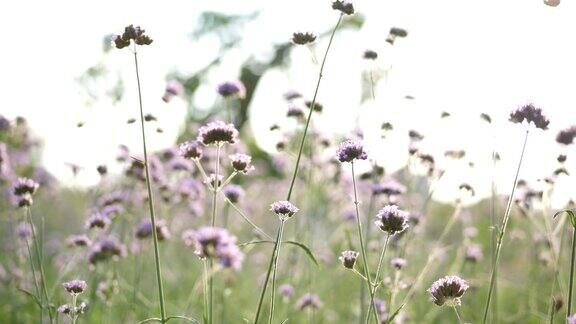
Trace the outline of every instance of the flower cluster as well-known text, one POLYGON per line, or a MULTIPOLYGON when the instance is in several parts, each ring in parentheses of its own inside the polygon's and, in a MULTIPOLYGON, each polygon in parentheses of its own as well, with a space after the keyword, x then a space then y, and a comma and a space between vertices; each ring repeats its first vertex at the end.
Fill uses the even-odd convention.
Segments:
POLYGON ((105 261, 112 258, 122 257, 126 255, 126 247, 120 243, 116 237, 112 236, 106 236, 99 240, 99 241, 92 245, 90 250, 88 254, 88 262, 91 264, 95 264, 101 261, 105 261))
POLYGON ((408 223, 408 219, 409 213, 405 211, 401 210, 395 205, 387 205, 380 210, 377 215, 375 223, 382 231, 386 232, 390 235, 392 235, 403 232, 407 228, 409 227, 408 223))
POLYGON ((198 159, 202 158, 203 152, 200 142, 196 141, 192 140, 194 141, 188 141, 181 144, 180 144, 178 153, 179 152, 180 156, 181 156, 187 159, 198 159))
POLYGON ((125 32, 121 35, 116 35, 114 38, 114 42, 117 49, 121 49, 130 45, 132 39, 136 45, 150 45, 153 41, 149 36, 145 35, 145 30, 140 28, 139 26, 134 27, 133 25, 128 25, 130 26, 125 27, 125 32))
POLYGON ((226 143, 231 144, 235 144, 238 140, 238 132, 233 124, 226 124, 221 121, 215 121, 201 127, 198 131, 198 136, 197 140, 203 144, 207 146, 212 145, 222 145, 226 143))
POLYGON ((335 10, 341 11, 342 13, 343 14, 350 15, 354 14, 354 8, 352 2, 348 0, 337 0, 332 3, 332 8, 335 10))
POLYGON ((244 154, 239 153, 228 156, 231 160, 231 164, 234 170, 234 171, 246 174, 247 173, 253 170, 254 170, 254 166, 251 164, 252 160, 251 156, 244 154))
POLYGON ((317 36, 313 33, 309 32, 294 32, 292 38, 292 42, 297 45, 303 45, 312 43, 316 40, 317 36))
MULTIPOLYGON (((137 227, 135 233, 135 237, 139 239, 144 239, 152 237, 152 223, 150 219, 146 218, 141 221, 137 227)), ((157 219, 155 222, 156 228, 156 234, 159 241, 163 241, 168 239, 172 236, 165 221, 161 219, 157 219)))
POLYGON ((562 130, 557 134, 556 139, 557 142, 564 145, 569 145, 573 143, 575 138, 576 138, 576 125, 572 126, 562 130))
POLYGON ((182 84, 176 80, 171 80, 167 82, 164 93, 162 97, 162 100, 167 103, 171 101, 173 97, 181 95, 184 91, 184 88, 182 84))
POLYGON ((359 141, 353 140, 347 140, 341 143, 336 153, 337 157, 340 162, 352 162, 357 159, 360 160, 367 160, 367 154, 364 150, 363 145, 359 141))
POLYGON ((353 269, 357 259, 359 255, 359 252, 346 250, 342 252, 340 257, 339 258, 345 268, 352 269, 353 269))
POLYGON ((224 267, 239 270, 243 261, 244 256, 236 244, 236 237, 232 235, 225 229, 216 227, 202 227, 197 230, 188 230, 183 233, 182 237, 186 245, 194 247, 194 252, 200 259, 211 258, 219 259, 220 264, 224 267))
POLYGON ((433 301, 436 305, 441 306, 445 304, 449 306, 459 306, 461 302, 460 299, 464 294, 469 287, 466 281, 457 276, 446 276, 434 282, 427 291, 431 296, 433 301))
POLYGON ((242 99, 246 96, 246 91, 245 87, 243 83, 239 81, 227 81, 218 85, 217 92, 222 96, 226 98, 237 98, 242 99))
POLYGON ((33 180, 28 178, 18 178, 13 185, 13 193, 16 200, 16 204, 20 207, 28 207, 32 205, 33 201, 32 197, 39 187, 39 184, 33 180))
POLYGON ((291 217, 299 211, 299 209, 289 201, 277 201, 273 203, 272 202, 270 209, 272 211, 277 215, 285 219, 285 218, 289 218, 291 217))
POLYGON ((296 306, 299 310, 305 310, 306 308, 317 309, 321 308, 323 306, 323 302, 320 299, 317 294, 306 293, 297 301, 296 306))
POLYGON ((538 128, 545 130, 547 129, 550 122, 542 113, 542 109, 536 107, 532 104, 528 104, 519 108, 518 108, 511 113, 509 120, 514 123, 521 123, 526 120, 528 123, 532 123, 538 128))

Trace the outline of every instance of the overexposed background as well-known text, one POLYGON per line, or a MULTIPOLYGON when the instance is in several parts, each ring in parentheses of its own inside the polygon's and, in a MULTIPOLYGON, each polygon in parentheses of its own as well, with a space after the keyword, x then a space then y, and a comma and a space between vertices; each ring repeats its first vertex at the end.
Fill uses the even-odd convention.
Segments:
MULTIPOLYGON (((438 200, 452 200, 460 182, 473 184, 479 199, 489 194, 492 169, 491 154, 494 144, 502 158, 495 171, 499 192, 508 192, 520 150, 523 128, 507 121, 509 111, 530 101, 542 108, 551 121, 550 130, 532 132, 521 177, 535 185, 557 167, 556 156, 563 151, 576 152, 575 146, 562 148, 553 141, 558 131, 576 123, 576 48, 574 44, 576 25, 576 2, 565 1, 555 8, 544 5, 541 0, 477 1, 440 0, 430 1, 402 0, 386 1, 354 1, 357 13, 365 16, 365 23, 360 30, 344 30, 336 36, 326 67, 318 99, 326 108, 315 120, 316 126, 328 134, 346 135, 358 127, 363 130, 370 155, 392 172, 407 163, 408 130, 414 129, 425 135, 421 150, 434 154, 447 173, 436 195, 438 200), (364 71, 371 71, 378 80, 375 89, 376 100, 361 101, 364 71), (392 26, 405 28, 410 34, 392 46, 384 41, 392 26), (443 152, 450 149, 468 151, 464 162, 443 161, 443 152), (361 56, 366 49, 377 50, 379 59, 369 65, 361 56), (395 129, 382 141, 380 127, 383 121, 393 122, 395 129), (478 118, 481 112, 490 114, 494 122, 490 125, 478 118), (450 112, 451 118, 440 119, 442 111, 450 112), (474 169, 467 166, 469 160, 476 162, 474 169)), ((158 123, 149 123, 150 145, 154 150, 172 146, 182 126, 188 108, 185 101, 178 98, 167 104, 161 100, 168 74, 176 72, 189 75, 220 55, 217 37, 207 36, 194 41, 190 35, 203 11, 209 10, 240 14, 259 13, 255 20, 246 23, 238 33, 242 38, 239 46, 228 53, 191 100, 199 109, 211 107, 218 98, 214 89, 219 82, 238 78, 240 66, 249 57, 266 58, 273 53, 273 45, 286 42, 294 31, 324 32, 332 28, 338 16, 330 7, 330 1, 291 0, 217 1, 170 1, 156 2, 103 0, 91 2, 67 1, 17 1, 0 3, 0 28, 4 45, 0 57, 0 114, 10 117, 24 116, 44 143, 43 164, 58 178, 68 185, 83 186, 97 183, 95 167, 100 164, 113 165, 119 144, 126 144, 136 153, 141 151, 138 124, 126 125, 126 119, 137 116, 137 100, 132 57, 127 49, 102 55, 103 38, 108 34, 120 33, 126 24, 142 25, 155 42, 140 51, 145 110, 158 117, 158 123), (123 101, 114 103, 107 99, 88 101, 86 91, 76 82, 86 69, 99 63, 103 64, 111 82, 120 76, 124 81, 125 93, 123 101), (65 163, 74 163, 83 168, 76 178, 65 163), (163 135, 154 132, 156 126, 164 129, 163 135), (77 122, 85 122, 84 128, 76 128, 77 122)), ((273 154, 277 139, 267 131, 271 123, 283 121, 287 107, 281 95, 292 88, 311 98, 319 69, 306 46, 291 49, 289 67, 269 70, 263 77, 250 106, 250 126, 260 145, 273 154)), ((554 199, 559 206, 575 195, 573 175, 558 178, 554 199)), ((328 41, 323 39, 311 48, 320 59, 328 41)), ((108 91, 106 80, 100 84, 91 84, 89 88, 97 93, 108 91)), ((567 169, 576 175, 576 162, 569 155, 567 169)))

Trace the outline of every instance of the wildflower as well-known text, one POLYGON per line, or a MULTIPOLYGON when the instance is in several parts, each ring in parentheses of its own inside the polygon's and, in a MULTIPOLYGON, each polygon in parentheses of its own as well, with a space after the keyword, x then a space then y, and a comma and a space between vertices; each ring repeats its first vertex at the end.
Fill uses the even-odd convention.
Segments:
POLYGON ((33 180, 28 178, 18 178, 14 184, 13 187, 13 191, 14 195, 19 196, 23 196, 21 195, 28 194, 33 195, 39 187, 39 184, 33 180))
POLYGON ((402 232, 409 227, 408 222, 408 217, 409 213, 405 211, 399 209, 398 206, 392 205, 387 205, 380 210, 377 215, 375 223, 382 231, 386 232, 390 235, 393 235, 402 232))
POLYGON ((23 240, 28 240, 31 236, 32 238, 32 228, 29 223, 21 222, 23 223, 19 223, 16 228, 16 233, 18 237, 19 238, 23 240))
MULTIPOLYGON (((313 107, 314 111, 318 112, 322 112, 323 110, 323 105, 318 102, 314 102, 314 106, 313 107)), ((305 105, 310 109, 312 109, 312 102, 310 101, 305 101, 305 105)))
POLYGON ((567 324, 576 324, 576 314, 574 314, 568 317, 567 318, 567 324))
POLYGON ((302 96, 302 94, 296 91, 292 90, 288 91, 284 94, 284 99, 288 101, 295 100, 293 99, 301 98, 302 96))
POLYGON ((68 237, 66 241, 68 246, 73 247, 89 246, 91 245, 91 241, 88 237, 87 235, 81 234, 79 235, 72 235, 68 237))
POLYGON ((85 225, 87 229, 97 228, 101 228, 102 229, 108 226, 111 222, 109 218, 105 215, 99 212, 94 212, 96 213, 91 214, 88 218, 85 225))
MULTIPOLYGON (((147 218, 142 220, 138 226, 135 233, 136 238, 141 239, 148 238, 152 236, 152 225, 151 220, 147 218)), ((156 234, 159 241, 167 240, 172 236, 165 221, 161 219, 156 219, 156 234)))
POLYGON ((101 239, 101 240, 94 244, 88 254, 88 260, 90 264, 95 264, 101 261, 105 261, 110 258, 119 257, 123 257, 126 253, 126 247, 120 243, 116 237, 112 236, 108 236, 101 239))
POLYGON ((337 0, 332 3, 332 9, 340 11, 344 14, 348 15, 352 15, 354 12, 354 8, 352 2, 348 0, 337 0))
POLYGON ((79 294, 85 291, 87 287, 87 283, 85 281, 76 279, 68 282, 63 283, 63 286, 66 291, 71 294, 79 294))
POLYGON ((131 40, 133 40, 135 44, 140 45, 149 45, 154 41, 150 37, 144 34, 145 30, 140 28, 139 26, 134 27, 133 25, 128 25, 130 26, 125 27, 125 32, 121 35, 116 35, 114 38, 114 42, 117 49, 121 49, 130 45, 131 40))
POLYGON ((252 159, 251 156, 245 154, 239 153, 230 156, 231 162, 232 168, 233 166, 234 171, 239 172, 246 174, 254 169, 254 167, 251 163, 252 159))
POLYGON ((203 182, 208 185, 208 184, 214 188, 215 188, 219 187, 222 183, 223 179, 223 176, 221 175, 217 175, 213 173, 211 173, 208 177, 208 179, 203 182))
POLYGON ((62 304, 64 305, 60 305, 57 309, 57 312, 61 314, 66 314, 64 315, 70 314, 72 310, 72 306, 68 304, 62 304))
POLYGON ((15 196, 15 204, 19 207, 28 207, 32 206, 33 202, 32 194, 26 193, 19 196, 15 196))
POLYGON ((394 196, 403 194, 406 190, 405 186, 393 179, 390 179, 383 183, 376 183, 371 186, 373 196, 374 195, 378 195, 383 194, 387 196, 394 196))
POLYGON ((224 195, 233 203, 238 203, 240 199, 244 196, 244 190, 240 186, 232 184, 230 184, 225 186, 222 191, 224 195))
POLYGON ((575 138, 576 138, 576 125, 574 125, 566 129, 561 130, 557 135, 556 140, 559 143, 565 145, 569 145, 573 143, 575 138))
POLYGON ((403 38, 407 36, 408 34, 406 30, 401 28, 396 27, 392 27, 390 30, 388 35, 386 39, 386 42, 391 43, 389 44, 394 45, 396 38, 403 38))
POLYGON ((342 252, 340 257, 339 258, 345 268, 352 269, 353 269, 357 259, 359 255, 359 253, 355 251, 351 251, 347 250, 342 252))
POLYGON ((528 104, 516 109, 510 115, 510 121, 514 123, 521 123, 526 120, 528 123, 532 123, 538 128, 545 130, 547 129, 550 122, 545 116, 543 116, 541 108, 537 108, 532 104, 528 104))
POLYGON ((408 136, 409 134, 409 138, 413 141, 420 141, 424 139, 424 136, 420 134, 420 133, 415 130, 410 130, 408 136))
POLYGON ((279 287, 279 291, 280 295, 284 297, 284 298, 288 298, 292 296, 294 293, 294 288, 292 285, 286 284, 284 284, 279 287))
POLYGON ((406 259, 400 258, 394 258, 390 260, 390 264, 395 268, 398 270, 400 270, 405 267, 407 263, 406 259))
POLYGON ((475 263, 479 261, 483 258, 483 254, 481 246, 477 244, 473 244, 469 246, 468 246, 466 250, 465 257, 466 260, 475 263))
POLYGON ((431 296, 434 303, 439 306, 446 304, 449 306, 459 306, 461 303, 460 299, 464 294, 469 287, 466 281, 457 276, 446 276, 440 279, 439 279, 433 283, 427 291, 431 296))
POLYGON ((304 112, 300 107, 294 106, 290 106, 288 109, 287 113, 287 117, 294 117, 298 119, 300 119, 304 117, 304 112))
POLYGON ((233 124, 226 124, 221 121, 215 121, 201 127, 198 132, 199 132, 197 140, 207 146, 210 145, 221 145, 226 143, 231 144, 235 144, 238 139, 238 132, 233 124))
POLYGON ((245 87, 243 83, 239 81, 229 81, 221 83, 217 86, 217 92, 222 96, 226 98, 237 98, 242 99, 246 96, 246 91, 245 87))
POLYGON ((372 50, 366 50, 363 55, 363 58, 366 59, 373 60, 377 59, 378 55, 377 52, 376 52, 372 50))
POLYGON ((271 204, 271 209, 269 209, 282 218, 289 218, 291 217, 299 211, 299 209, 294 205, 288 201, 277 201, 271 204))
POLYGON ((106 166, 104 165, 98 165, 96 169, 99 175, 101 176, 105 176, 108 172, 108 170, 106 166))
POLYGON ((222 266, 236 270, 240 269, 244 256, 236 244, 236 237, 232 235, 225 229, 216 227, 202 227, 196 231, 190 230, 185 231, 182 236, 186 245, 194 247, 194 252, 200 259, 211 258, 215 258, 219 260, 222 266))
MULTIPOLYGON (((292 38, 292 42, 297 45, 303 45, 313 43, 316 39, 317 37, 314 33, 310 32, 294 32, 292 38)), ((293 99, 292 96, 291 99, 293 99)))
POLYGON ((165 91, 162 97, 162 100, 167 103, 174 97, 180 95, 184 92, 184 88, 182 84, 179 81, 175 80, 171 80, 166 83, 165 91))
POLYGON ((301 297, 297 302, 296 306, 299 310, 303 310, 307 308, 318 309, 322 307, 323 305, 322 301, 320 299, 316 294, 307 293, 301 297))
POLYGON ((563 163, 567 160, 567 156, 563 154, 561 154, 557 157, 557 161, 561 163, 563 163))
POLYGON ((188 141, 181 144, 180 144, 178 152, 181 156, 187 159, 198 159, 202 158, 203 154, 203 151, 199 142, 197 141, 188 141))
POLYGON ((359 141, 353 140, 347 140, 341 143, 336 153, 337 157, 340 162, 351 162, 356 159, 361 160, 367 160, 367 154, 364 150, 363 145, 359 141))

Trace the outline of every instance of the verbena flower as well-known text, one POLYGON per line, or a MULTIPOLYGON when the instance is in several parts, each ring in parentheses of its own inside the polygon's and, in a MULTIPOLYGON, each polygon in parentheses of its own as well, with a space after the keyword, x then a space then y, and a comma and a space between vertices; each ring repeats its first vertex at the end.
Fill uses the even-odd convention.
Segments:
POLYGON ((218 85, 217 90, 218 93, 222 96, 226 98, 232 98, 232 97, 241 99, 245 97, 246 93, 246 91, 245 87, 243 83, 239 81, 228 81, 222 83, 218 85))
POLYGON ((121 257, 125 256, 126 252, 126 247, 120 243, 116 237, 112 236, 106 236, 99 240, 99 241, 92 245, 90 250, 88 254, 88 259, 89 263, 93 264, 110 259, 116 257, 121 257))
POLYGON ((91 241, 86 234, 80 234, 78 235, 73 235, 69 236, 66 240, 68 246, 73 247, 82 247, 89 246, 91 245, 91 241))
POLYGON ((344 14, 348 15, 352 15, 354 12, 354 8, 352 2, 348 0, 337 0, 332 3, 332 9, 340 11, 344 14))
POLYGON ((39 184, 33 180, 28 178, 18 178, 13 185, 13 191, 14 195, 19 196, 23 196, 21 195, 28 194, 33 195, 37 190, 39 188, 39 184))
POLYGON ((372 50, 365 50, 363 57, 364 59, 373 60, 377 59, 378 55, 377 52, 376 52, 372 50))
POLYGON ((233 203, 238 203, 240 199, 245 195, 244 190, 240 186, 232 184, 230 184, 225 186, 222 190, 223 194, 233 203))
POLYGON ((351 162, 357 159, 360 160, 367 160, 367 154, 364 150, 363 145, 359 141, 353 140, 347 140, 341 143, 336 153, 337 158, 341 162, 351 162))
POLYGON ((389 32, 388 37, 387 35, 386 42, 387 42, 393 45, 397 37, 398 38, 403 38, 407 36, 408 34, 408 32, 404 29, 396 27, 392 27, 389 32))
POLYGON ((289 284, 284 284, 279 287, 279 292, 282 297, 287 298, 291 297, 294 293, 295 290, 293 286, 289 284))
POLYGON ((201 127, 198 132, 199 132, 197 140, 207 146, 210 145, 221 145, 226 143, 231 144, 235 144, 238 140, 238 132, 233 124, 226 124, 221 121, 215 121, 201 127))
MULTIPOLYGON (((135 234, 136 238, 140 239, 144 239, 152 237, 152 224, 150 219, 146 218, 141 221, 136 229, 135 234)), ((159 241, 163 241, 169 239, 171 236, 171 234, 166 223, 163 219, 156 219, 156 234, 159 241)))
POLYGON ((478 244, 473 244, 469 246, 468 246, 466 250, 465 257, 466 260, 474 263, 479 261, 483 259, 483 254, 482 247, 478 244))
POLYGON ((236 244, 236 237, 232 235, 225 229, 216 227, 202 227, 195 231, 191 230, 185 231, 182 236, 186 245, 194 247, 194 252, 200 259, 211 258, 218 259, 221 265, 227 268, 231 268, 235 270, 239 270, 243 261, 244 256, 236 244))
POLYGON ((509 120, 514 123, 521 123, 525 121, 529 123, 532 123, 538 128, 545 130, 547 129, 550 122, 542 113, 542 109, 536 107, 532 104, 528 104, 518 108, 511 113, 509 120))
POLYGON ((347 250, 342 252, 340 257, 339 258, 345 268, 352 269, 353 269, 359 254, 358 252, 354 251, 347 250))
POLYGON ((223 176, 221 175, 217 175, 213 173, 211 173, 208 177, 208 179, 203 182, 206 184, 208 184, 215 188, 220 186, 223 180, 223 176))
POLYGON ((31 238, 32 236, 32 228, 29 223, 23 222, 22 222, 17 225, 16 230, 16 234, 19 238, 23 240, 27 240, 31 238))
POLYGON ((449 306, 459 306, 461 303, 461 298, 469 287, 466 281, 457 276, 446 276, 440 279, 439 279, 433 283, 427 291, 432 298, 432 300, 436 305, 441 306, 445 304, 449 306))
POLYGON ((179 149, 178 151, 179 155, 187 159, 198 159, 202 158, 203 152, 200 142, 193 140, 195 141, 188 141, 181 144, 180 143, 179 149))
POLYGON ((103 214, 99 212, 94 212, 96 213, 93 213, 87 218, 86 223, 86 229, 99 228, 103 229, 107 227, 111 222, 108 216, 104 215, 103 214))
POLYGON ((236 172, 240 172, 245 174, 253 170, 254 170, 254 166, 251 164, 252 160, 252 157, 248 155, 240 153, 239 153, 234 154, 229 156, 231 160, 231 164, 233 168, 236 172))
POLYGON ((407 263, 406 259, 400 258, 394 258, 390 260, 390 264, 395 268, 399 270, 400 270, 405 267, 407 263))
POLYGON ((410 226, 408 224, 408 219, 409 213, 405 211, 401 210, 395 205, 387 205, 380 210, 377 215, 375 223, 382 231, 386 232, 390 235, 394 235, 403 231, 410 226))
MULTIPOLYGON (((295 44, 299 45, 303 45, 312 43, 316 40, 317 36, 313 33, 309 32, 294 32, 292 38, 292 42, 295 44)), ((294 99, 292 96, 290 99, 294 99)))
POLYGON ((294 117, 298 119, 300 119, 304 117, 305 115, 303 110, 299 107, 292 105, 290 106, 289 107, 287 113, 287 117, 294 117))
POLYGON ((403 194, 406 190, 406 187, 397 181, 393 179, 389 179, 383 183, 378 183, 372 184, 371 190, 374 195, 378 195, 382 194, 388 196, 394 196, 403 194))
POLYGON ((576 324, 576 314, 574 314, 567 317, 567 324, 576 324))
POLYGON ((79 294, 85 291, 87 287, 87 283, 85 281, 76 279, 63 283, 63 286, 66 291, 71 294, 79 294))
POLYGON ((289 201, 277 201, 273 203, 272 202, 270 210, 272 211, 279 216, 283 218, 287 218, 291 217, 299 211, 299 209, 289 201))
POLYGON ((575 138, 576 138, 576 125, 572 126, 562 130, 557 134, 556 139, 557 142, 564 145, 569 145, 573 143, 575 138))
POLYGON ((125 27, 125 32, 121 35, 116 35, 114 38, 114 43, 117 49, 121 49, 130 45, 132 40, 136 45, 150 45, 153 41, 149 36, 145 35, 145 30, 140 28, 139 26, 134 27, 133 25, 128 25, 130 26, 125 27))
POLYGON ((320 299, 317 294, 306 293, 297 301, 296 306, 299 310, 304 310, 307 308, 318 309, 322 307, 323 303, 320 299))
MULTIPOLYGON (((322 112, 323 110, 323 105, 320 103, 316 101, 314 103, 313 110, 317 112, 322 112)), ((312 101, 305 101, 305 104, 307 108, 312 109, 312 101)))
POLYGON ((175 80, 171 80, 167 82, 164 94, 163 93, 162 100, 165 102, 170 102, 173 97, 181 95, 184 91, 184 87, 183 86, 179 81, 175 80))

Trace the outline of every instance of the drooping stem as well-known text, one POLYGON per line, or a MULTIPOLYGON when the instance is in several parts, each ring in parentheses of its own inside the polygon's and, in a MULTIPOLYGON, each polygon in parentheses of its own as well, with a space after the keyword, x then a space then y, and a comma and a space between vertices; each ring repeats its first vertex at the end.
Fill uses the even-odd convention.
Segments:
MULTIPOLYGON (((370 276, 370 272, 367 260, 367 256, 364 242, 362 226, 360 218, 359 207, 359 202, 357 196, 357 192, 354 167, 354 163, 352 160, 351 165, 351 170, 353 183, 354 199, 356 218, 357 227, 359 238, 364 269, 364 273, 367 280, 368 288, 370 295, 371 302, 374 300, 374 291, 372 288, 372 284, 370 276)), ((373 310, 376 321, 378 324, 378 316, 376 311, 374 307, 369 307, 369 311, 373 310)), ((372 314, 368 313, 366 315, 366 323, 368 323, 372 314)))
POLYGON ((281 219, 280 229, 280 234, 278 242, 278 246, 275 257, 274 258, 274 262, 272 278, 271 295, 271 302, 269 318, 269 324, 273 323, 274 310, 275 302, 275 293, 276 289, 275 282, 277 271, 278 264, 278 260, 280 255, 282 240, 283 234, 283 230, 285 219, 281 219))
MULTIPOLYGON (((31 211, 29 207, 27 207, 26 210, 28 221, 31 228, 32 237, 34 244, 36 254, 37 262, 39 263, 40 281, 42 290, 46 304, 47 309, 51 324, 54 320, 50 306, 50 301, 46 286, 46 280, 45 273, 41 256, 41 252, 38 241, 38 237, 37 237, 32 217, 31 211)), ((44 308, 44 305, 40 306, 44 308)), ((42 295, 38 297, 42 297, 42 295)))
POLYGON ((382 263, 386 252, 390 237, 390 235, 386 235, 385 243, 382 249, 377 268, 375 280, 374 279, 375 286, 369 288, 373 290, 372 291, 371 295, 371 299, 368 311, 368 315, 366 319, 366 323, 368 323, 370 315, 371 310, 374 308, 374 298, 378 285, 380 274, 382 263))
POLYGON ((269 279, 275 259, 276 251, 279 244, 281 233, 283 230, 283 223, 281 223, 278 229, 277 233, 274 247, 271 259, 270 260, 266 276, 262 290, 260 296, 257 311, 255 317, 254 324, 257 324, 260 317, 261 310, 263 302, 269 279))
POLYGON ((494 260, 491 273, 490 285, 486 303, 482 322, 485 324, 487 321, 488 316, 488 312, 490 308, 490 304, 495 283, 497 279, 497 271, 500 255, 503 240, 507 227, 508 223, 515 191, 517 184, 519 173, 524 155, 529 133, 528 128, 526 131, 524 140, 520 157, 517 167, 513 185, 502 222, 496 245, 494 260))
POLYGON ((152 227, 152 231, 154 250, 156 274, 158 287, 159 298, 161 317, 161 322, 165 323, 167 319, 166 314, 162 278, 161 265, 157 234, 156 227, 156 220, 155 216, 153 196, 150 179, 150 175, 146 142, 143 107, 139 74, 137 51, 135 45, 134 50, 134 58, 138 91, 139 104, 141 128, 144 158, 144 164, 148 197, 148 202, 152 227))
MULTIPOLYGON (((319 72, 317 83, 304 130, 300 144, 297 158, 286 200, 290 201, 298 171, 300 162, 307 133, 310 123, 321 81, 324 67, 334 36, 341 22, 343 16, 341 13, 331 35, 329 41, 319 72)), ((266 292, 268 282, 275 260, 275 256, 280 243, 279 239, 281 236, 283 229, 283 223, 279 228, 273 253, 271 257, 267 273, 259 301, 257 311, 255 317, 255 324, 257 324, 259 319, 262 306, 263 299, 266 292)))
POLYGON ((571 316, 571 311, 573 292, 574 270, 575 261, 576 255, 576 227, 575 229, 573 229, 572 249, 571 258, 570 271, 569 288, 568 301, 567 308, 567 316, 571 316))

